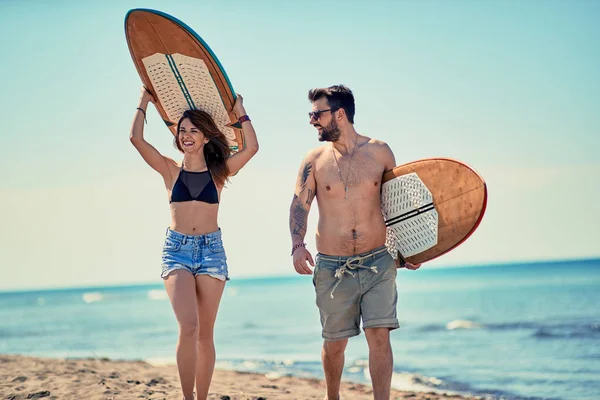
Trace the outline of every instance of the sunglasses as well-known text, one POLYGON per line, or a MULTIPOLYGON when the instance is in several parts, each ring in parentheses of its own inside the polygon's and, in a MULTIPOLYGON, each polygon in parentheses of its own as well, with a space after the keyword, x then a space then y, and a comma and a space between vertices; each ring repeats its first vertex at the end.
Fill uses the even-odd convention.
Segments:
POLYGON ((325 112, 327 112, 329 111, 333 113, 334 112, 338 110, 339 109, 335 109, 329 108, 331 109, 319 110, 313 111, 308 113, 309 117, 311 120, 314 119, 317 121, 320 119, 320 115, 325 112))

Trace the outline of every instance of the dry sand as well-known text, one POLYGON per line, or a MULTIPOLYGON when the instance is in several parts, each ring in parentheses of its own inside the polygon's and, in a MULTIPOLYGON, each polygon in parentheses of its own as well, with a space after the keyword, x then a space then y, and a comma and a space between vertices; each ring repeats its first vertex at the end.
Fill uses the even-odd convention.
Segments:
MULTIPOLYGON (((20 400, 25 399, 87 399, 91 400, 118 399, 182 399, 175 365, 155 366, 139 361, 113 361, 106 359, 66 359, 38 358, 14 355, 0 355, 0 399, 20 400)), ((234 399, 268 399, 324 399, 324 384, 322 380, 291 377, 268 378, 262 374, 217 370, 214 375, 208 398, 221 400, 234 399)), ((342 383, 341 398, 345 400, 372 399, 371 388, 362 384, 342 383)), ((464 397, 431 393, 418 393, 393 391, 392 399, 432 400, 443 399, 464 399, 464 397)))

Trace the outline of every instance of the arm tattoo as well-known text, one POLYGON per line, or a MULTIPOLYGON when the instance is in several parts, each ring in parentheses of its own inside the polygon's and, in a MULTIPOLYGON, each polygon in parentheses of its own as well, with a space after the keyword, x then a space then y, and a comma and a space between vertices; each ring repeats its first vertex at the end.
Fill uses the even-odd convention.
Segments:
MULTIPOLYGON (((298 178, 298 183, 297 187, 298 193, 294 195, 290 211, 290 230, 292 237, 297 236, 302 239, 304 239, 307 229, 308 211, 299 196, 307 189, 307 182, 312 170, 313 166, 311 162, 306 162, 303 167, 301 173, 298 178)), ((309 209, 315 194, 312 189, 308 189, 306 203, 309 209)))
POLYGON ((306 201, 306 204, 309 205, 311 204, 315 196, 315 192, 314 192, 310 189, 308 189, 308 193, 306 201))
POLYGON ((301 188, 300 192, 304 191, 306 187, 306 183, 312 169, 312 165, 311 162, 307 162, 304 166, 301 179, 301 188))
POLYGON ((308 212, 303 206, 297 195, 294 195, 292 206, 290 212, 290 229, 292 236, 298 236, 303 239, 306 233, 307 227, 308 212))

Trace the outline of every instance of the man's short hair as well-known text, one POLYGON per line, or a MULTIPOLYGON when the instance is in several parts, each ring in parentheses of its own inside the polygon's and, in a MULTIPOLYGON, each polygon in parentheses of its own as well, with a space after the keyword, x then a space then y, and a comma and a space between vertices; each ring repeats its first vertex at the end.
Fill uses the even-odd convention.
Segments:
POLYGON ((349 88, 343 85, 336 85, 325 88, 316 88, 309 90, 308 97, 309 101, 312 103, 321 98, 325 97, 329 105, 333 110, 344 109, 347 117, 350 123, 354 124, 355 105, 353 93, 349 88))

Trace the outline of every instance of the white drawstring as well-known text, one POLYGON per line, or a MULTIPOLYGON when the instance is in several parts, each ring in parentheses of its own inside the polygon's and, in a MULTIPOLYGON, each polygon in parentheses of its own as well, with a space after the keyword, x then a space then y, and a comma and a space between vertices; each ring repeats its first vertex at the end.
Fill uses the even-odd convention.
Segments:
POLYGON ((375 273, 378 273, 377 266, 373 266, 369 267, 363 265, 363 260, 374 256, 378 253, 373 253, 363 256, 359 256, 349 257, 342 266, 335 270, 335 276, 338 280, 335 284, 330 294, 330 298, 334 298, 334 292, 341 282, 343 278, 344 274, 348 274, 354 277, 354 273, 349 270, 356 270, 360 268, 370 270, 375 273))

